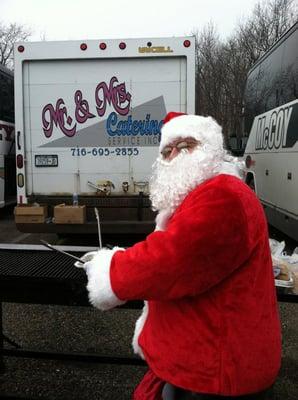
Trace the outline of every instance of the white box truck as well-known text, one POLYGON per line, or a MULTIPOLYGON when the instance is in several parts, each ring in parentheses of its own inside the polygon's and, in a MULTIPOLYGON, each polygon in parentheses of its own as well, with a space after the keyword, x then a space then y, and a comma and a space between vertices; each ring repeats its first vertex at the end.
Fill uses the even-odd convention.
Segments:
POLYGON ((195 37, 177 37, 173 38, 145 38, 141 39, 39 42, 17 43, 15 47, 15 98, 17 177, 17 204, 48 204, 48 217, 45 223, 37 224, 26 223, 18 224, 18 229, 25 232, 48 232, 67 233, 82 232, 91 233, 97 231, 94 208, 98 207, 103 233, 149 233, 153 228, 154 215, 151 209, 148 194, 148 184, 152 165, 158 153, 162 120, 168 111, 195 113, 195 37), (53 216, 53 206, 63 203, 70 205, 77 193, 80 205, 87 207, 87 218, 85 224, 55 224, 53 216))

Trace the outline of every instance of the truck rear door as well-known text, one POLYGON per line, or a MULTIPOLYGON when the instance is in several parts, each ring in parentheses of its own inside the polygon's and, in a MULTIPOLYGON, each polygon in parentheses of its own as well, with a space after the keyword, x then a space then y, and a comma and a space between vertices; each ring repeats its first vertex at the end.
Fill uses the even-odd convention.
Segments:
POLYGON ((113 194, 123 194, 123 182, 128 182, 130 192, 135 193, 146 188, 152 164, 157 155, 159 142, 159 133, 163 117, 170 110, 187 112, 186 82, 187 78, 186 57, 148 57, 148 58, 68 60, 36 60, 25 63, 23 80, 24 102, 25 142, 27 166, 26 174, 27 194, 59 195, 75 193, 94 194, 94 187, 105 181, 110 181, 113 185, 113 194))

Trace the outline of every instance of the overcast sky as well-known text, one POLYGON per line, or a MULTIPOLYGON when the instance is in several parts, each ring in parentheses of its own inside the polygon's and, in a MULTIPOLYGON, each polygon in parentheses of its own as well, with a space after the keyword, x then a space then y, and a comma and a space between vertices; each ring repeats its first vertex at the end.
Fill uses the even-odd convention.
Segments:
POLYGON ((30 40, 37 41, 42 39, 51 40, 87 39, 97 39, 145 37, 183 36, 200 29, 212 20, 218 26, 218 31, 222 38, 229 36, 239 21, 249 15, 258 0, 150 0, 146 1, 138 0, 130 0, 124 1, 116 0, 0 0, 0 21, 5 24, 14 22, 25 25, 34 32, 30 40))

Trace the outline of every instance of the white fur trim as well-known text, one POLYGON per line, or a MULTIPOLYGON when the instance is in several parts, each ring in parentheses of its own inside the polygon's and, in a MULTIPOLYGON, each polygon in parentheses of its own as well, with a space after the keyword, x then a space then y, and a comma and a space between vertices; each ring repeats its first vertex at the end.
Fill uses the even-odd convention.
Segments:
MULTIPOLYGON (((244 173, 244 163, 240 161, 235 157, 231 156, 226 153, 224 156, 224 160, 219 164, 218 169, 214 177, 220 174, 225 174, 234 176, 243 180, 244 176, 243 171, 244 173)), ((155 231, 165 231, 167 227, 169 220, 173 214, 173 210, 169 209, 161 209, 158 213, 155 220, 156 224, 155 231)), ((200 184, 204 182, 203 180, 200 184)))
POLYGON ((172 119, 163 126, 161 132, 160 151, 166 146, 170 144, 174 140, 180 137, 183 138, 192 137, 200 141, 204 144, 209 143, 213 147, 222 149, 223 143, 222 129, 212 117, 206 117, 195 115, 182 115, 172 119))
POLYGON ((98 252, 91 261, 84 264, 88 279, 87 289, 89 293, 89 300, 92 305, 97 308, 101 310, 107 310, 117 306, 125 303, 125 301, 120 300, 113 291, 111 286, 110 275, 110 266, 111 260, 115 252, 120 250, 123 251, 124 249, 117 247, 112 248, 114 249, 103 249, 98 251, 98 252))
POLYGON ((219 171, 219 174, 226 174, 234 176, 239 178, 243 180, 244 178, 244 173, 245 165, 243 161, 239 161, 236 157, 234 157, 227 154, 224 157, 224 161, 223 161, 219 171))
POLYGON ((161 210, 156 217, 156 224, 155 231, 163 231, 166 229, 168 221, 172 215, 172 212, 169 210, 164 209, 166 210, 161 210))
POLYGON ((148 316, 149 310, 148 302, 146 301, 145 301, 141 316, 139 317, 137 321, 136 321, 134 334, 132 343, 134 352, 139 355, 144 359, 145 358, 141 348, 140 347, 138 343, 138 339, 143 329, 145 323, 148 316))

